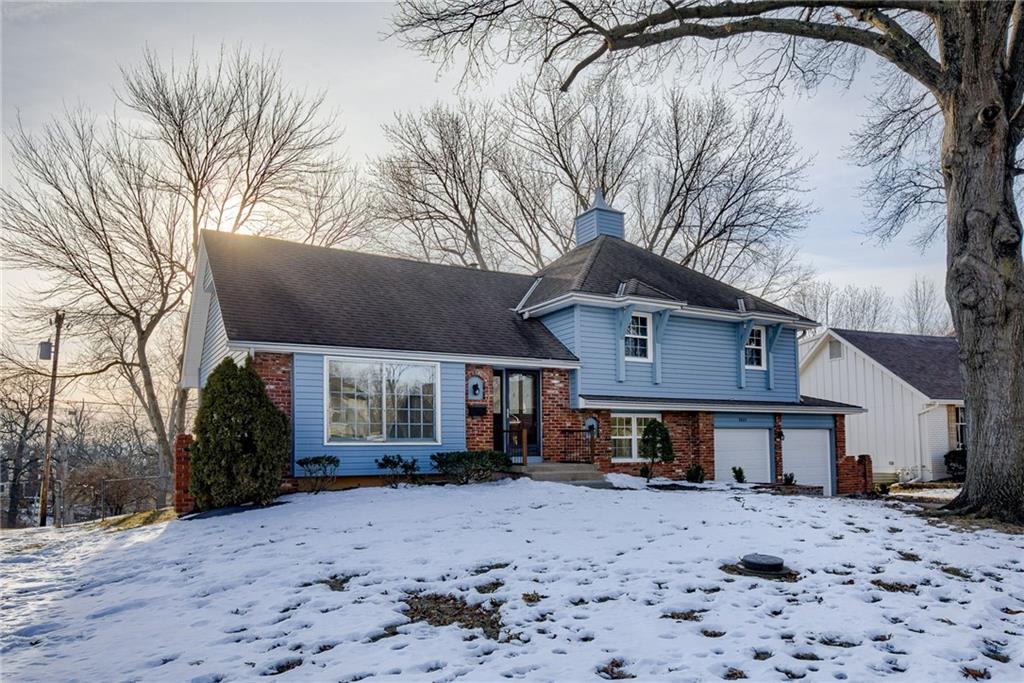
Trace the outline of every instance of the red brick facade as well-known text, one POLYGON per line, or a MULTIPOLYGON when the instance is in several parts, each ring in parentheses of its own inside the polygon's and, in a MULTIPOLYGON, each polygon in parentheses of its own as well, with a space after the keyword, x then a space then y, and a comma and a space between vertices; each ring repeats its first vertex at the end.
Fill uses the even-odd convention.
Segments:
POLYGON ((193 441, 193 436, 189 434, 179 434, 175 436, 174 445, 173 479, 174 483, 174 509, 177 514, 186 514, 192 511, 195 505, 194 498, 189 494, 190 474, 190 456, 189 449, 193 441))
POLYGON ((292 362, 293 358, 291 354, 263 352, 255 352, 253 359, 253 367, 259 376, 263 379, 268 395, 277 407, 291 418, 292 412, 292 362))
POLYGON ((570 408, 569 373, 564 369, 542 369, 541 374, 542 445, 545 460, 560 461, 572 450, 573 444, 569 441, 574 437, 565 430, 582 430, 585 416, 570 408))
POLYGON ((847 456, 846 451, 845 426, 845 415, 835 415, 835 431, 837 466, 837 494, 842 495, 860 493, 869 493, 873 491, 873 468, 871 456, 866 454, 855 456, 847 456))
POLYGON ((472 451, 492 450, 494 446, 493 436, 494 420, 492 409, 493 393, 493 368, 489 365, 476 365, 466 364, 466 449, 472 451), (469 380, 474 376, 479 377, 483 382, 483 398, 479 400, 471 400, 468 394, 469 380), (483 408, 483 415, 470 415, 470 407, 483 408))

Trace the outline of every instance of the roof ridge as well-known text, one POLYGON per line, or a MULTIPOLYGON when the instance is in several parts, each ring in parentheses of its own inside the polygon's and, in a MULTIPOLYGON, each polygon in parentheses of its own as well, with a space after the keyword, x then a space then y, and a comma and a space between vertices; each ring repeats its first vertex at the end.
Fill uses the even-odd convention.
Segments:
POLYGON ((585 261, 583 266, 573 279, 571 291, 578 291, 582 290, 584 284, 591 271, 599 253, 605 243, 606 235, 598 235, 595 239, 595 247, 593 248, 585 261))
POLYGON ((919 338, 939 340, 946 340, 959 341, 955 335, 933 335, 874 330, 862 330, 851 328, 830 327, 830 329, 841 334, 851 333, 860 334, 874 334, 910 338, 919 338))
POLYGON ((505 275, 533 279, 536 275, 502 270, 491 270, 456 264, 439 263, 417 259, 412 257, 383 254, 360 250, 323 246, 263 235, 256 235, 207 229, 202 229, 201 233, 204 237, 208 234, 217 235, 219 239, 237 239, 274 242, 293 247, 338 254, 349 254, 362 257, 380 258, 431 267, 455 269, 486 274, 505 275))
POLYGON ((750 297, 757 301, 779 308, 799 317, 799 315, 784 306, 743 290, 735 286, 713 277, 688 266, 678 262, 654 251, 633 243, 627 240, 623 239, 619 241, 631 248, 641 251, 676 267, 682 268, 699 277, 705 279, 732 290, 742 296, 746 297, 750 297))

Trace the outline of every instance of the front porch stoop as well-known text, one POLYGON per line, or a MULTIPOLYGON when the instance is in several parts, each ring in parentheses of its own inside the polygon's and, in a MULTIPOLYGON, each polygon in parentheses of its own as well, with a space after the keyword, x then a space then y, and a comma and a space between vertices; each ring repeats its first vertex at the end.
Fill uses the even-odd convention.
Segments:
POLYGON ((603 475, 594 464, 586 463, 543 462, 525 466, 519 465, 510 467, 512 473, 539 481, 564 482, 590 482, 603 480, 603 475))

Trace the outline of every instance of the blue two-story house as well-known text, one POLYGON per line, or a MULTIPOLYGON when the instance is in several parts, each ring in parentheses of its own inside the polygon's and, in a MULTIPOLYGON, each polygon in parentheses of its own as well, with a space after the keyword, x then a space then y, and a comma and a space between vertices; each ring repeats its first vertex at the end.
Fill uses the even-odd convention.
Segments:
POLYGON ((534 275, 496 272, 309 246, 266 238, 207 232, 202 236, 186 345, 184 385, 199 388, 224 356, 252 356, 273 400, 291 417, 293 429, 293 476, 305 475, 294 461, 311 455, 336 454, 341 462, 340 474, 352 483, 380 474, 374 461, 386 453, 414 457, 426 469, 431 454, 442 451, 494 449, 511 453, 516 461, 589 461, 601 471, 639 472, 638 440, 647 421, 660 418, 668 427, 677 459, 657 473, 680 478, 693 461, 702 464, 708 478, 732 480, 732 467, 742 467, 749 482, 775 482, 791 472, 799 484, 820 486, 827 495, 856 490, 852 469, 844 469, 843 416, 859 408, 800 395, 796 334, 817 324, 788 310, 696 272, 624 240, 624 216, 597 196, 592 207, 576 219, 576 248, 534 275))

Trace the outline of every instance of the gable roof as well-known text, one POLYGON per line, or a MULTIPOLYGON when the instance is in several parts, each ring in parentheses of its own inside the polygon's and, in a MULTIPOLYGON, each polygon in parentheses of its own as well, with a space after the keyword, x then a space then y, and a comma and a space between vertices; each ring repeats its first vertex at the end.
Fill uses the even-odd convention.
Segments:
POLYGON ((276 239, 208 231, 202 236, 227 334, 230 341, 366 348, 567 361, 577 360, 539 320, 524 319, 514 310, 536 280, 532 276, 479 270, 300 244, 276 239))
POLYGON ((737 299, 743 299, 746 311, 786 316, 809 322, 806 318, 789 310, 714 279, 624 240, 606 235, 600 235, 554 261, 536 274, 541 279, 521 308, 529 308, 573 292, 606 295, 629 294, 684 303, 690 306, 739 312, 737 299))
POLYGON ((863 331, 833 328, 833 332, 841 339, 851 344, 932 400, 960 400, 964 398, 959 368, 959 343, 955 337, 947 337, 863 331))

